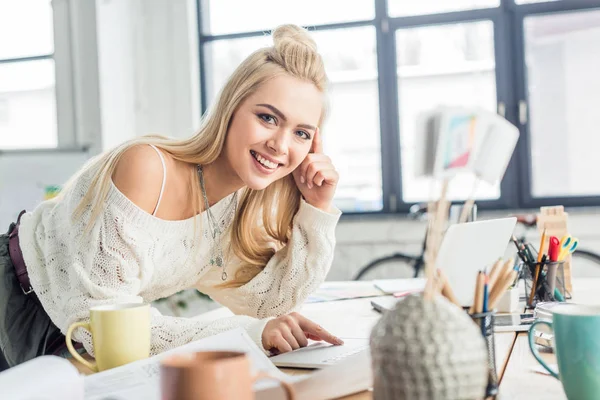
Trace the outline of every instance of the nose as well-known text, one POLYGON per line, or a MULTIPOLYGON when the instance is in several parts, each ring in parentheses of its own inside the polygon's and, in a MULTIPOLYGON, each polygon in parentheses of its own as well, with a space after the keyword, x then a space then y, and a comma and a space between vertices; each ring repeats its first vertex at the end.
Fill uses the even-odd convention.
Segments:
POLYGON ((287 155, 289 146, 288 141, 288 136, 283 129, 281 130, 266 141, 266 146, 278 155, 287 155))

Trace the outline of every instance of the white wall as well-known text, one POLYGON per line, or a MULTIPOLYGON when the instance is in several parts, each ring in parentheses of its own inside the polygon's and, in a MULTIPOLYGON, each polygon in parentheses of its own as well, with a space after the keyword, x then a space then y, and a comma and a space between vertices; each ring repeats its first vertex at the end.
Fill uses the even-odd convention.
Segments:
POLYGON ((174 137, 187 137, 199 126, 199 103, 197 55, 197 33, 195 21, 194 0, 98 0, 96 4, 102 121, 102 147, 107 150, 128 139, 145 134, 156 133, 174 137))

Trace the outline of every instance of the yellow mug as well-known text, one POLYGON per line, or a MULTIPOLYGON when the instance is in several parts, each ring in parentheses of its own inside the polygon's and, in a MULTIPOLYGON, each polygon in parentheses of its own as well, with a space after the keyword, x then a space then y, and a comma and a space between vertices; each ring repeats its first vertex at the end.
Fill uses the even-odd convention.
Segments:
POLYGON ((95 372, 102 371, 124 365, 128 363, 149 357, 150 349, 150 304, 115 304, 94 307, 90 309, 90 322, 78 322, 71 325, 66 333, 66 344, 69 351, 75 359, 95 372), (73 330, 80 327, 86 329, 91 333, 96 363, 92 363, 86 360, 74 349, 71 339, 73 330))

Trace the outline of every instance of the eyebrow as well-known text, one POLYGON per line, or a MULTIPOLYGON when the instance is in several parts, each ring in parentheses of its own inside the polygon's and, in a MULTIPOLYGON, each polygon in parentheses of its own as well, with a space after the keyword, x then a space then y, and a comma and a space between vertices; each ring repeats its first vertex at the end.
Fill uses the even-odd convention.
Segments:
MULTIPOLYGON (((262 104, 256 104, 256 106, 261 106, 269 109, 275 114, 283 121, 287 121, 287 119, 285 115, 279 110, 274 106, 269 104, 265 104, 261 103, 262 104)), ((298 124, 298 128, 299 127, 311 130, 316 131, 316 127, 308 124, 298 124)))

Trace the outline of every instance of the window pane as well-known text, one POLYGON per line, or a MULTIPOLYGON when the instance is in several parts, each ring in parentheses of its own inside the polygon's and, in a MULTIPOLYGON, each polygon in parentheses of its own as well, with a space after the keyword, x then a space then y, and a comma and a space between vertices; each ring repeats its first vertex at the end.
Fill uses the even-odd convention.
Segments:
POLYGON ((561 0, 515 0, 515 3, 517 4, 521 4, 538 3, 544 2, 559 1, 563 1, 561 0))
POLYGON ((36 61, 0 64, 0 149, 35 148, 51 148, 57 146, 57 133, 54 60, 41 60, 36 61))
POLYGON ((394 17, 401 16, 405 16, 431 14, 465 10, 474 9, 498 7, 500 4, 500 0, 423 0, 419 1, 413 0, 388 0, 389 15, 394 17))
POLYGON ((54 52, 53 39, 52 10, 50 0, 20 0, 16 1, 6 0, 0 0, 0 59, 7 59, 50 54, 54 52))
MULTIPOLYGON (((358 28, 313 32, 312 34, 324 59, 330 81, 329 93, 331 109, 329 117, 323 128, 323 140, 326 153, 333 159, 336 167, 340 173, 340 180, 335 199, 337 206, 346 211, 360 211, 381 210, 382 203, 378 84, 375 29, 371 27, 358 28)), ((231 73, 244 58, 259 47, 268 45, 272 42, 269 37, 221 40, 206 44, 207 74, 208 97, 212 103, 216 94, 231 73)))
MULTIPOLYGON (((431 179, 415 176, 415 146, 417 119, 418 115, 442 105, 455 106, 475 106, 492 111, 496 109, 495 69, 494 50, 493 24, 490 20, 481 22, 414 28, 398 30, 396 35, 397 43, 400 133, 401 148, 403 200, 410 203, 427 200, 432 192, 431 179)), ((475 179, 472 174, 456 177, 450 185, 448 194, 451 199, 464 199, 471 195, 475 179)), ((498 198, 500 194, 499 184, 493 187, 482 181, 476 192, 476 199, 491 199, 498 198)))
POLYGON ((598 149, 600 145, 600 82, 597 75, 600 70, 600 53, 593 50, 600 46, 600 11, 594 11, 526 17, 524 28, 529 106, 529 128, 531 144, 532 184, 532 195, 536 197, 555 196, 600 195, 600 180, 588 178, 590 173, 595 177, 600 168, 598 149))
POLYGON ((373 19, 375 15, 374 6, 374 0, 352 0, 352 5, 348 6, 348 0, 307 0, 301 1, 279 0, 203 0, 204 7, 203 32, 212 35, 263 30, 270 30, 281 24, 293 23, 303 26, 315 25, 373 19))

